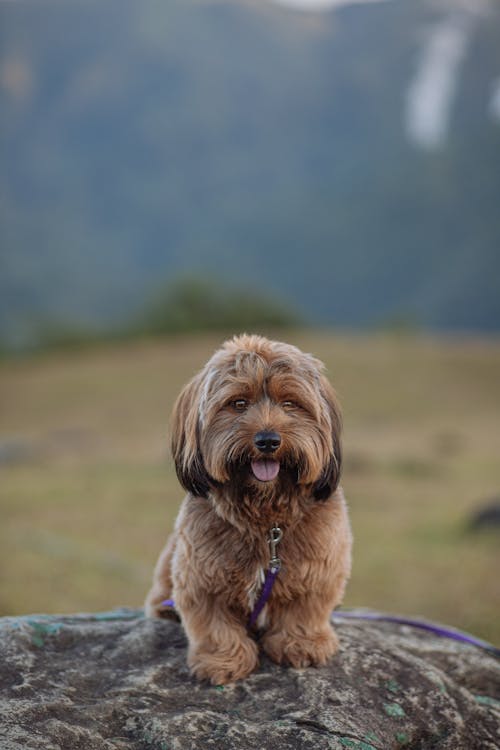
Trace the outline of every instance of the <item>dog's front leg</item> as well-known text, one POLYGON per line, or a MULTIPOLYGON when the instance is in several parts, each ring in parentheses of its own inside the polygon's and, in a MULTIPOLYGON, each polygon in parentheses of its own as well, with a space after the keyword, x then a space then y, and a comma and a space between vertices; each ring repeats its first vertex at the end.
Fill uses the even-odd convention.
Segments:
POLYGON ((222 596, 211 596, 204 592, 199 591, 196 599, 178 595, 178 604, 184 626, 189 640, 188 663, 193 674, 200 679, 208 679, 213 684, 225 684, 245 677, 255 669, 258 663, 258 646, 248 635, 246 628, 231 610, 222 596))
POLYGON ((325 665, 329 658, 335 654, 338 648, 338 639, 330 623, 331 606, 321 595, 311 593, 284 604, 274 602, 270 614, 270 623, 269 628, 262 638, 263 649, 272 660, 278 663, 286 663, 295 668, 303 668, 311 665, 318 666, 325 665))

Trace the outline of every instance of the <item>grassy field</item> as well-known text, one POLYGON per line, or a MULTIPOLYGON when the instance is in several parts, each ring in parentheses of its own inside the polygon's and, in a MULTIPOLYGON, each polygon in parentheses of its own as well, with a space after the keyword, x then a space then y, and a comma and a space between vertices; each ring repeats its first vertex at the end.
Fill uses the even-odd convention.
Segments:
MULTIPOLYGON (((168 456, 168 421, 172 403, 183 382, 201 366, 221 340, 217 336, 134 343, 6 361, 0 364, 1 421, 0 556, 1 571, 0 614, 89 611, 142 603, 158 551, 172 525, 182 494, 168 456)), ((500 550, 498 529, 473 533, 466 531, 470 514, 500 492, 500 343, 381 335, 372 337, 299 332, 286 338, 323 359, 343 405, 345 426, 345 467, 343 484, 349 502, 355 537, 354 571, 345 603, 429 617, 467 630, 495 642, 500 641, 500 550)))

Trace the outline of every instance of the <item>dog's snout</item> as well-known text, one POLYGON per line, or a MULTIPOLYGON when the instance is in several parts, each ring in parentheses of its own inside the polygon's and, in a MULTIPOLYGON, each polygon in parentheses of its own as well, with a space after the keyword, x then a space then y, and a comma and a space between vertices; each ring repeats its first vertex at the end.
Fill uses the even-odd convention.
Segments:
POLYGON ((256 434, 254 438, 254 444, 262 453, 270 453, 276 451, 279 447, 281 443, 281 438, 278 433, 269 431, 263 431, 256 434))

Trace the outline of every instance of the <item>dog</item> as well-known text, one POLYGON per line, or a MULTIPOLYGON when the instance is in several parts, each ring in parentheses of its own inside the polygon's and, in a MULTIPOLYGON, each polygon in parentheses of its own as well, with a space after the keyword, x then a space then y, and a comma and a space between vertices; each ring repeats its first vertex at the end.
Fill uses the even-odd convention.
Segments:
POLYGON ((258 666, 259 646, 275 662, 297 668, 324 665, 338 648, 338 640, 330 621, 331 612, 341 602, 350 573, 352 537, 345 500, 339 484, 341 468, 341 413, 335 392, 324 375, 322 362, 293 346, 246 333, 226 342, 182 391, 174 407, 172 422, 172 451, 178 477, 188 494, 181 505, 174 531, 160 555, 145 606, 147 617, 169 616, 174 601, 189 641, 188 664, 195 677, 219 685, 246 677, 258 666), (270 565, 274 561, 272 590, 255 623, 248 627, 248 620, 261 591, 265 572, 270 565))

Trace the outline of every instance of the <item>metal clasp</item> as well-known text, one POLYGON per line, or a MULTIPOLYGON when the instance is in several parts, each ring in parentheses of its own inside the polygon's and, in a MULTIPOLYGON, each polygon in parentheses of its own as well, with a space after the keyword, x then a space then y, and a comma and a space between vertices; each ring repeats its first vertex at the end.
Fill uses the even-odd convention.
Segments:
POLYGON ((277 546, 282 538, 283 533, 279 527, 275 525, 270 531, 270 535, 268 541, 270 548, 271 557, 269 563, 269 569, 276 572, 280 570, 281 566, 281 561, 276 552, 277 546))

